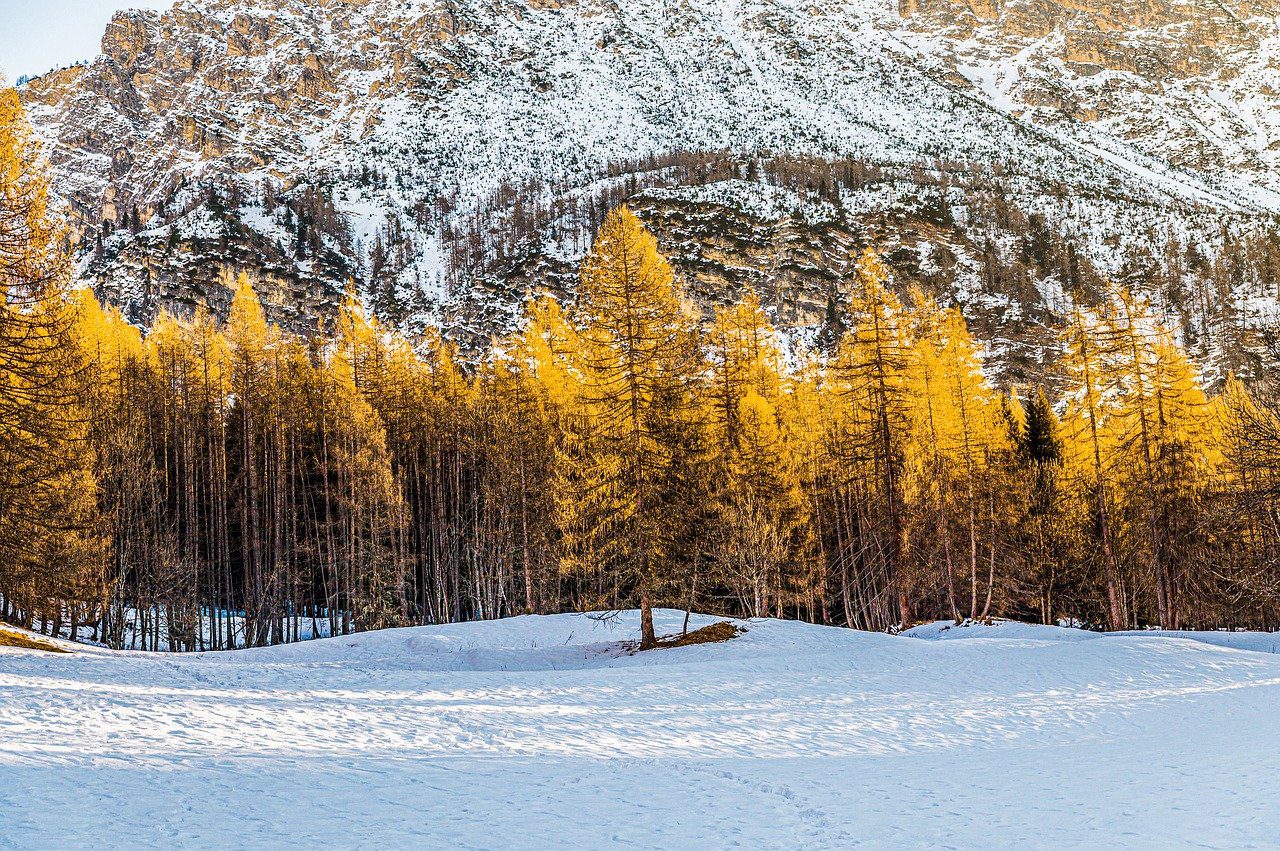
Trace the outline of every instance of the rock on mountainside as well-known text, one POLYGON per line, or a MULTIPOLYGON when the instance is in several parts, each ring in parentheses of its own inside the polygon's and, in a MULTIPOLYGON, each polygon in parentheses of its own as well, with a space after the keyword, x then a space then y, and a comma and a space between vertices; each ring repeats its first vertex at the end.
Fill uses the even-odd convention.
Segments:
POLYGON ((1155 0, 1123 3, 969 0, 639 0, 182 0, 169 13, 123 12, 109 26, 97 61, 35 79, 22 90, 55 165, 57 188, 77 216, 82 277, 145 323, 161 308, 226 307, 225 270, 251 269, 267 282, 265 296, 275 318, 301 330, 332 307, 347 281, 355 281, 383 314, 408 325, 433 320, 471 348, 512 325, 528 290, 572 291, 575 265, 606 207, 627 199, 648 222, 705 308, 754 285, 787 327, 812 330, 838 302, 850 256, 866 244, 884 251, 902 284, 917 282, 962 305, 1011 380, 1038 374, 1054 317, 1069 300, 1112 278, 1150 292, 1212 371, 1249 371, 1276 360, 1270 331, 1280 276, 1280 71, 1272 63, 1280 32, 1273 1, 1155 0))
POLYGON ((1276 168, 1280 161, 1280 113, 1276 111, 1279 74, 1274 58, 1280 48, 1279 5, 1269 0, 1126 0, 1108 3, 1064 3, 1051 0, 1005 3, 902 0, 909 28, 921 34, 943 33, 942 60, 983 90, 991 100, 1028 119, 1088 139, 1117 138, 1168 164, 1206 174, 1239 174, 1271 191, 1280 188, 1276 168))

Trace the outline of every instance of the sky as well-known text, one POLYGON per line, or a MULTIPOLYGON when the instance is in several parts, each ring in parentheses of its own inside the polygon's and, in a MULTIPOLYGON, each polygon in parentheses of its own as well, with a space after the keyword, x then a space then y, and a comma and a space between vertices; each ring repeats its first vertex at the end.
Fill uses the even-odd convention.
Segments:
POLYGON ((102 34, 115 11, 132 8, 164 9, 173 5, 174 0, 0 0, 0 73, 11 83, 21 75, 34 75, 81 60, 90 60, 99 54, 102 34))

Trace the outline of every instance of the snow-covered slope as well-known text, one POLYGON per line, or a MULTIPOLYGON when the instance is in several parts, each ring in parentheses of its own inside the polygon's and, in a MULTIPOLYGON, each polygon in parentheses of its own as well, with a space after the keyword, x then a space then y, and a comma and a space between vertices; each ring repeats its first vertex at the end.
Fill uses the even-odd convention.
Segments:
POLYGON ((1240 371, 1226 355, 1250 344, 1224 338, 1221 326, 1252 328, 1277 312, 1273 263, 1280 184, 1276 171, 1278 74, 1264 58, 1280 32, 1272 1, 1144 0, 1120 5, 1031 0, 995 4, 938 0, 621 0, 181 0, 170 13, 122 13, 110 25, 97 61, 37 78, 23 92, 81 228, 83 276, 145 323, 158 309, 226 308, 221 268, 250 268, 267 278, 266 299, 274 317, 302 329, 330 307, 349 277, 361 282, 379 309, 397 321, 439 321, 461 341, 478 343, 509 327, 526 289, 566 289, 603 207, 657 188, 637 203, 705 304, 756 285, 788 325, 814 325, 857 248, 874 243, 906 282, 921 282, 963 305, 1001 356, 1034 364, 1041 355, 1037 334, 1084 265, 1152 292, 1201 355, 1240 371), (753 232, 754 251, 720 245, 724 209, 770 226, 753 232), (807 156, 853 164, 841 179, 795 165, 807 156), (1047 237, 1071 247, 1048 260, 1036 249, 1047 237))
MULTIPOLYGON (((916 634, 963 633, 967 641, 932 641, 773 621, 749 622, 745 634, 727 643, 629 655, 618 643, 638 632, 634 612, 611 623, 573 614, 400 630, 251 651, 185 656, 119 653, 83 647, 67 655, 0 649, 0 847, 64 847, 120 836, 144 845, 215 847, 321 843, 365 847, 767 847, 1150 847, 1267 845, 1278 835, 1275 707, 1280 695, 1280 656, 1156 634, 1107 636, 1043 627, 924 628, 916 634)), ((681 613, 658 612, 659 631, 679 629, 681 613)))

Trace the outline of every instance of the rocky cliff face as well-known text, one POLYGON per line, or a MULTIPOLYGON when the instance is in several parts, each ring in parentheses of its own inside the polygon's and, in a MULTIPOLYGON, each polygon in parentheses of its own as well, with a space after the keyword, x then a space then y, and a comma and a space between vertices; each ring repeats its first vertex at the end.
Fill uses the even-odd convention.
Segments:
POLYGON ((225 308, 224 270, 253 270, 266 280, 272 317, 301 330, 331 308, 348 280, 355 280, 380 311, 407 324, 436 321, 471 348, 512 325, 525 292, 546 287, 570 295, 576 263, 604 209, 625 199, 637 208, 707 309, 752 285, 803 339, 837 302, 850 255, 869 244, 885 252, 903 284, 918 283, 963 305, 1011 379, 1035 373, 1054 317, 1071 293, 1085 293, 1106 276, 1151 292, 1196 351, 1219 370, 1256 367, 1269 359, 1262 333, 1276 312, 1276 214, 1280 209, 1280 76, 1276 10, 1270 0, 1118 3, 975 0, 527 0, 182 0, 168 13, 121 13, 108 28, 98 60, 29 82, 22 93, 50 149, 59 192, 76 214, 81 276, 145 323, 160 309, 225 308))
POLYGON ((956 2, 952 0, 902 0, 904 23, 917 38, 929 39, 940 48, 939 57, 996 102, 1023 118, 1078 136, 1085 143, 1094 137, 1120 140, 1169 165, 1202 173, 1215 181, 1217 172, 1227 171, 1273 190, 1278 189, 1276 168, 1280 155, 1280 69, 1275 60, 1280 43, 1280 5, 1270 0, 1131 0, 1115 3, 1021 0, 1017 2, 956 2))

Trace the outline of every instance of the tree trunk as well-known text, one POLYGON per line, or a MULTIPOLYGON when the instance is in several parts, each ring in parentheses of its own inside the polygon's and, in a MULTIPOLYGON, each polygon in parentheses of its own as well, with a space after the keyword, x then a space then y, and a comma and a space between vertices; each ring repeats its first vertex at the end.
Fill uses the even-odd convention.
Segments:
POLYGON ((640 596, 641 612, 641 639, 640 650, 647 650, 657 646, 657 641, 653 621, 652 605, 647 580, 642 580, 640 596))

